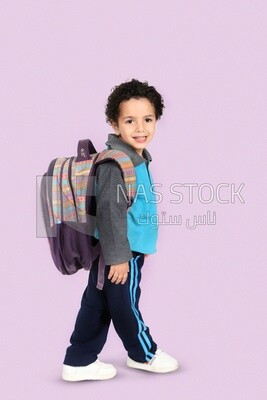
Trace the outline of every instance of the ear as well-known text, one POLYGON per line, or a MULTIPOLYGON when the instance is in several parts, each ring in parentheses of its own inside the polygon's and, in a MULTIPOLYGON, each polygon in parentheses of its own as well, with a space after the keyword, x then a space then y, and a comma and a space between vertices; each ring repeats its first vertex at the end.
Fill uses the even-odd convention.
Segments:
POLYGON ((116 135, 120 135, 119 131, 118 124, 112 121, 111 120, 111 125, 116 135))

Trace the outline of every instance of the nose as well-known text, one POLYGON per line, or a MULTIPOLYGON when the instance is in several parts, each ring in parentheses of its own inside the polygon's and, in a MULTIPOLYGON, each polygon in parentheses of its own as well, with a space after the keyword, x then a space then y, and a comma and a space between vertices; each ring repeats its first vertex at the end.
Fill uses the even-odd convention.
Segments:
POLYGON ((138 122, 137 125, 137 131, 140 132, 144 132, 144 127, 143 122, 138 122))

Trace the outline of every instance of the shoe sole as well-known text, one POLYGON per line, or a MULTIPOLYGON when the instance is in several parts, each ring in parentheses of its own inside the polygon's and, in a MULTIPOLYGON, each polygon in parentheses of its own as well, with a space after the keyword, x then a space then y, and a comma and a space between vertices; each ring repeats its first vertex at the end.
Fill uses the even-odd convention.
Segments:
POLYGON ((145 364, 138 363, 132 360, 128 360, 127 362, 127 366, 131 368, 143 370, 148 372, 161 373, 165 373, 172 372, 178 369, 179 368, 179 364, 176 365, 172 367, 161 368, 161 369, 153 367, 153 365, 145 364))
POLYGON ((77 382, 91 380, 108 380, 113 378, 116 376, 117 372, 114 372, 104 376, 100 376, 97 374, 77 374, 74 376, 69 374, 63 373, 62 374, 62 379, 65 381, 73 382, 77 382))

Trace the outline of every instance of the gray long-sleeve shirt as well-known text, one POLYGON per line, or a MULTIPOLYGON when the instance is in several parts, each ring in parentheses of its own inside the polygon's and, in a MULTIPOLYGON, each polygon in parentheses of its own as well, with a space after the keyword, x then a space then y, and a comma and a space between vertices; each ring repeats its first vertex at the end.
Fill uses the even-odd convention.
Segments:
MULTIPOLYGON (((123 176, 119 166, 114 162, 109 162, 98 165, 96 172, 96 181, 97 185, 96 202, 97 206, 96 215, 96 220, 99 239, 106 265, 112 265, 127 262, 132 258, 132 254, 127 236, 127 204, 126 199, 122 194, 118 196, 118 184, 126 192, 123 176)), ((135 167, 144 162, 144 158, 149 163, 152 159, 148 151, 144 148, 143 155, 145 157, 140 156, 131 146, 121 140, 114 134, 109 134, 107 143, 108 148, 120 150, 127 154, 131 159, 135 167)))
POLYGON ((123 195, 117 200, 117 185, 121 184, 126 193, 126 189, 120 168, 115 162, 108 162, 99 165, 97 169, 96 176, 98 189, 96 199, 97 205, 96 220, 100 243, 106 265, 110 265, 117 264, 129 261, 132 257, 132 252, 131 252, 127 236, 127 203, 123 195))

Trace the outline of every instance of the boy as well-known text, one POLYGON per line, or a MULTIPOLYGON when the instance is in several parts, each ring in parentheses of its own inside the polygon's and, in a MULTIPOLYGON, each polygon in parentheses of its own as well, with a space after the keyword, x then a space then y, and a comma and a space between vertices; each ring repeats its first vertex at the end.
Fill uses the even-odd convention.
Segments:
POLYGON ((106 107, 106 120, 113 128, 116 134, 110 134, 106 143, 109 149, 115 149, 125 152, 131 159, 135 168, 137 192, 133 203, 128 210, 125 196, 118 196, 118 185, 126 190, 120 167, 114 162, 99 164, 96 173, 96 200, 97 208, 96 212, 97 230, 96 236, 100 242, 105 262, 105 280, 103 290, 96 289, 98 269, 96 261, 90 271, 88 285, 84 292, 74 331, 70 339, 71 346, 67 348, 63 366, 62 377, 66 381, 100 380, 113 378, 117 373, 113 365, 100 362, 97 357, 105 344, 111 320, 128 353, 127 366, 152 372, 164 373, 176 370, 179 365, 177 361, 158 348, 150 333, 149 328, 145 325, 138 307, 140 292, 141 269, 143 265, 145 256, 156 252, 157 230, 151 220, 146 224, 139 222, 143 215, 151 217, 156 214, 155 194, 149 189, 153 183, 149 167, 151 157, 146 147, 153 138, 157 120, 161 117, 164 106, 162 97, 153 86, 148 86, 148 83, 133 79, 115 87, 108 99, 106 107), (139 193, 138 187, 143 187, 139 193))

